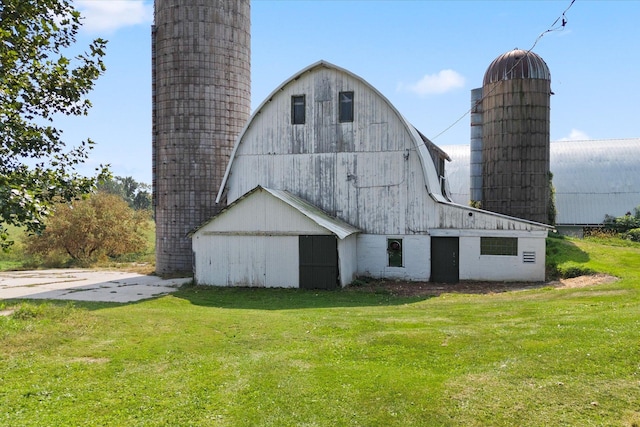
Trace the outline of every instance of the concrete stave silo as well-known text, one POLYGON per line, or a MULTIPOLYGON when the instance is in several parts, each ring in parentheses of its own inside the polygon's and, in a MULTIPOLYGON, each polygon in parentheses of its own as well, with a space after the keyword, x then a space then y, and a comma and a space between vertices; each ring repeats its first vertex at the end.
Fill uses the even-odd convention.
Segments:
POLYGON ((483 163, 482 186, 482 207, 487 210, 542 223, 549 223, 550 176, 549 172, 550 130, 550 73, 548 67, 541 57, 532 52, 516 49, 500 56, 493 61, 485 73, 482 90, 482 153, 483 163))
POLYGON ((152 32, 153 100, 153 187, 156 224, 156 271, 161 274, 192 271, 192 256, 191 241, 186 234, 220 210, 214 201, 236 138, 250 116, 250 0, 155 0, 155 20, 152 32))

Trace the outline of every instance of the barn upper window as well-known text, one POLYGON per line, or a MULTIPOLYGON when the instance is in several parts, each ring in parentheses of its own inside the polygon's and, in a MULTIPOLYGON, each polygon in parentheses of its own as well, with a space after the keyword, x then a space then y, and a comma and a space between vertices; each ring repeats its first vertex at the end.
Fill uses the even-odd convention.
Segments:
POLYGON ((305 110, 306 104, 305 95, 295 95, 291 97, 292 124, 305 124, 305 110))
POLYGON ((518 252, 518 238, 498 237, 481 237, 480 251, 481 255, 494 255, 517 256, 518 252))
POLYGON ((353 122, 354 118, 354 91, 349 91, 347 92, 339 92, 339 122, 353 122))

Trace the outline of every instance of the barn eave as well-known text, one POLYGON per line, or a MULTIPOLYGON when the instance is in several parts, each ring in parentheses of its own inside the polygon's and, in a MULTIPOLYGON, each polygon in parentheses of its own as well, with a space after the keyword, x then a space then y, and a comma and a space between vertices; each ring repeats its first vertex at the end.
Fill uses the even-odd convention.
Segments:
POLYGON ((218 217, 231 209, 243 200, 258 192, 262 191, 281 201, 329 232, 341 240, 362 231, 339 219, 335 218, 303 199, 292 194, 285 190, 280 190, 272 189, 261 186, 257 186, 224 208, 216 215, 195 229, 189 232, 188 236, 191 237, 200 229, 218 217))

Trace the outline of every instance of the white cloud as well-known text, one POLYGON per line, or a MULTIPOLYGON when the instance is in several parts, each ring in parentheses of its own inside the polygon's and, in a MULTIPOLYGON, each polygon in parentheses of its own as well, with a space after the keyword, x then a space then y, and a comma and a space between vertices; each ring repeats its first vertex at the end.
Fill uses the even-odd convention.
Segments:
POLYGON ((91 32, 111 32, 123 27, 141 24, 151 24, 153 17, 153 2, 140 0, 76 0, 75 3, 83 18, 83 30, 91 32))
POLYGON ((435 74, 426 75, 416 83, 412 84, 408 84, 400 83, 398 87, 400 91, 407 91, 415 93, 422 96, 434 94, 441 94, 463 87, 465 83, 465 79, 462 75, 455 71, 450 69, 445 69, 435 74))
POLYGON ((572 129, 569 135, 569 136, 561 138, 560 141, 575 141, 586 140, 590 140, 590 137, 584 132, 577 129, 572 129))

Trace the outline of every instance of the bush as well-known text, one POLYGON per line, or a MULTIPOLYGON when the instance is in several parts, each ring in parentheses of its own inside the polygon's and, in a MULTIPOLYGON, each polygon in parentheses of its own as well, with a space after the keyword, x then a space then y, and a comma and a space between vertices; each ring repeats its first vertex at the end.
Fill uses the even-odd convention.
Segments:
POLYGON ((628 212, 623 216, 618 217, 614 217, 610 215, 606 215, 604 221, 605 229, 612 230, 620 234, 625 233, 633 229, 640 228, 640 205, 634 209, 634 213, 628 212))
POLYGON ((596 273, 593 270, 585 267, 579 266, 569 266, 559 269, 559 276, 563 278, 571 278, 578 277, 586 275, 592 275, 596 273))
POLYGON ((640 242, 640 228, 634 228, 623 234, 622 238, 636 242, 640 242))
POLYGON ((64 264, 64 259, 71 258, 75 264, 86 265, 107 257, 111 258, 144 251, 147 243, 144 232, 148 226, 149 215, 142 211, 133 211, 120 196, 99 192, 85 199, 75 201, 71 204, 59 204, 47 221, 45 230, 41 235, 31 236, 26 239, 25 251, 29 254, 41 257, 45 264, 54 265, 64 264))

